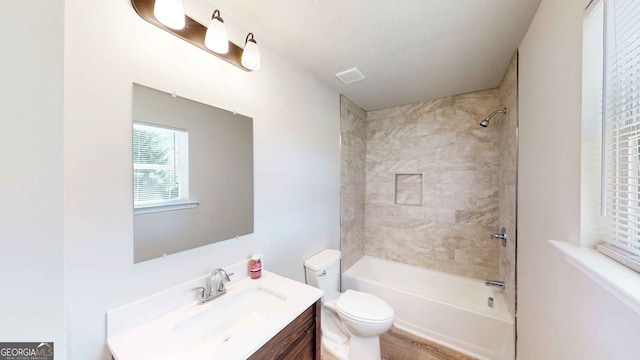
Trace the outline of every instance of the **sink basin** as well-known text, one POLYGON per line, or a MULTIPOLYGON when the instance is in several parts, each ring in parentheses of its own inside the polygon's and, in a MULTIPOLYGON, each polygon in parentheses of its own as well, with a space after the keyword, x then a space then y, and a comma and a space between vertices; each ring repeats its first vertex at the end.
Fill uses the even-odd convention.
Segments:
POLYGON ((255 324, 267 318, 271 314, 283 307, 287 300, 286 296, 278 294, 258 286, 253 286, 234 294, 227 294, 204 305, 209 308, 175 325, 173 331, 176 337, 187 346, 201 353, 210 353, 237 335, 247 331, 255 324))
MULTIPOLYGON (((206 276, 107 312, 107 344, 115 360, 177 360, 246 359, 280 331, 323 295, 321 290, 263 270, 262 278, 253 280, 247 276, 227 284, 227 293, 203 305, 198 306, 192 289, 206 281, 206 276)), ((247 268, 246 261, 230 271, 238 273, 247 268)))

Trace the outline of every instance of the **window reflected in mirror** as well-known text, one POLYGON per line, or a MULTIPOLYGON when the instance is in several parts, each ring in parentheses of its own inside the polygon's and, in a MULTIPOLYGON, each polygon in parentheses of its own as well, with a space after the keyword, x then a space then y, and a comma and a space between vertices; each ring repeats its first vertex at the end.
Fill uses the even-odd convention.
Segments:
POLYGON ((134 262, 136 263, 253 233, 253 120, 248 117, 164 92, 135 84, 133 88, 132 157, 132 204, 134 208, 134 262))

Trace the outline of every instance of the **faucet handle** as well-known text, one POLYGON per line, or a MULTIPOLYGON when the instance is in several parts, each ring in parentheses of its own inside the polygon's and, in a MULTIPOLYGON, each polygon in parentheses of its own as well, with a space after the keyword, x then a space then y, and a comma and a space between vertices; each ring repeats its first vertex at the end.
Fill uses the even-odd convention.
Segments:
POLYGON ((493 239, 500 239, 503 247, 506 247, 507 243, 507 236, 506 231, 504 227, 501 228, 501 233, 497 234, 492 234, 491 237, 493 239))
POLYGON ((196 287, 191 290, 198 291, 198 296, 197 300, 200 302, 205 300, 206 298, 206 294, 205 296, 206 289, 203 287, 196 287))

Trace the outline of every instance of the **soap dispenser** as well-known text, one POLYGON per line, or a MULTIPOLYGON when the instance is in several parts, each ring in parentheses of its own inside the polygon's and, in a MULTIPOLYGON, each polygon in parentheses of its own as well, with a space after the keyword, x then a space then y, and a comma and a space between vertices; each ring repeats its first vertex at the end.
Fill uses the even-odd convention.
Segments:
POLYGON ((262 268, 262 264, 261 259, 259 255, 252 255, 249 261, 249 266, 250 278, 253 279, 257 279, 261 277, 262 268))

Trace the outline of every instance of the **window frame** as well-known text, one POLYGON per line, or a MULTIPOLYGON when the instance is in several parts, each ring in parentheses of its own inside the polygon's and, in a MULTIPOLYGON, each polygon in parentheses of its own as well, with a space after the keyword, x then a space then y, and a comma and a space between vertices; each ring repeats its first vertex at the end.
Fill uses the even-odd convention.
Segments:
POLYGON ((192 208, 198 206, 199 202, 190 200, 189 195, 189 137, 188 130, 182 129, 156 124, 144 122, 133 121, 132 131, 137 129, 153 132, 163 135, 170 133, 178 137, 177 148, 174 148, 175 158, 180 160, 178 161, 174 160, 171 164, 164 165, 158 164, 136 163, 135 148, 136 138, 133 131, 132 133, 133 145, 132 155, 133 179, 133 190, 134 214, 141 214, 192 208), (178 196, 172 199, 158 200, 136 201, 136 187, 135 174, 137 170, 164 170, 173 171, 176 173, 178 188, 178 196))
MULTIPOLYGON (((639 272, 640 249, 637 245, 640 237, 629 233, 621 239, 621 228, 637 232, 630 220, 640 206, 640 182, 640 160, 634 159, 640 155, 640 143, 637 138, 624 141, 626 128, 632 125, 635 136, 640 130, 640 117, 637 113, 629 118, 621 117, 621 112, 626 112, 624 104, 628 103, 629 98, 638 99, 640 91, 637 83, 633 92, 619 94, 618 88, 613 88, 612 84, 621 87, 629 81, 614 83, 623 73, 618 72, 619 50, 613 47, 618 45, 610 24, 612 14, 609 8, 615 0, 593 0, 585 11, 583 23, 583 79, 582 184, 581 227, 582 237, 581 242, 583 246, 595 247, 603 254, 639 272), (600 162, 598 175, 584 168, 593 165, 596 160, 600 162), (595 149, 595 138, 601 143, 599 149, 595 149), (600 215, 593 210, 596 206, 600 208, 600 215), (595 134, 598 127, 601 134, 595 134), (598 200, 593 192, 598 192, 598 200)), ((640 61, 626 57, 634 64, 640 61)), ((631 79, 640 78, 637 73, 631 79)), ((635 32, 640 29, 630 28, 635 32)))

